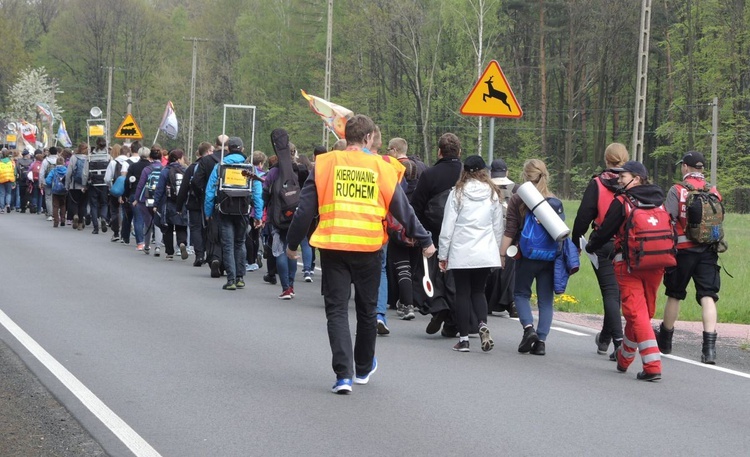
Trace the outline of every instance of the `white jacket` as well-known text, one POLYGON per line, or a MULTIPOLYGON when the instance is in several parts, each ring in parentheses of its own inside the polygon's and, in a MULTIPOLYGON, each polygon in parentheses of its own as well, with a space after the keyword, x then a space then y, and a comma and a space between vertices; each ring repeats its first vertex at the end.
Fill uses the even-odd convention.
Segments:
POLYGON ((447 269, 468 269, 501 266, 499 251, 504 230, 504 223, 502 206, 495 191, 489 185, 479 181, 473 180, 466 183, 459 197, 455 188, 449 194, 442 223, 438 254, 439 260, 448 260, 447 269))

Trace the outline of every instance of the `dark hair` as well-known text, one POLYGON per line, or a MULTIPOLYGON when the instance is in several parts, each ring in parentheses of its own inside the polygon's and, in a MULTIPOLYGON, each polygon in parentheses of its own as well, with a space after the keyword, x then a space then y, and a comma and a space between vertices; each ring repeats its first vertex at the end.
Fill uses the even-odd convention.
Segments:
POLYGON ((359 114, 354 116, 347 121, 345 128, 345 138, 347 139, 347 143, 356 143, 360 144, 365 143, 365 138, 368 134, 372 134, 375 130, 375 124, 370 118, 364 115, 359 114))
POLYGON ((142 146, 142 143, 139 141, 141 140, 137 140, 133 142, 132 142, 130 146, 131 151, 133 151, 137 153, 142 146))
POLYGON ((153 148, 150 151, 149 158, 156 161, 156 160, 160 161, 162 157, 162 155, 160 149, 151 147, 153 148))
POLYGON ((169 152, 168 157, 168 163, 172 163, 177 161, 183 158, 184 156, 184 151, 180 149, 174 149, 169 152))
POLYGON ((455 134, 451 133, 444 133, 440 138, 438 143, 438 147, 442 156, 448 158, 457 158, 460 156, 461 148, 460 140, 455 134))
POLYGON ((106 139, 103 137, 98 137, 96 140, 96 145, 97 149, 104 149, 107 145, 106 139))
POLYGON ((201 142, 198 147, 198 148, 197 152, 199 157, 203 157, 210 149, 212 146, 210 143, 206 142, 201 142))

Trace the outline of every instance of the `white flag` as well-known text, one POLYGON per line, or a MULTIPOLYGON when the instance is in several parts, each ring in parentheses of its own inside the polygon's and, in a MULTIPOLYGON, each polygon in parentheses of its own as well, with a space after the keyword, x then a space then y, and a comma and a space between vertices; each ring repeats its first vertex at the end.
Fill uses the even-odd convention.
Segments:
POLYGON ((164 113, 162 119, 159 129, 165 133, 169 138, 174 139, 177 137, 178 129, 178 123, 177 119, 172 102, 170 100, 167 105, 164 113))

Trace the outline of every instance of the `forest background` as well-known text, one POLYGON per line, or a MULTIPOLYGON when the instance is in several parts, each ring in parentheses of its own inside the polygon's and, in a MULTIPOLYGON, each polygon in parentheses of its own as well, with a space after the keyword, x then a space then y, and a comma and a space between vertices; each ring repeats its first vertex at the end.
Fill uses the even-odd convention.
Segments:
MULTIPOLYGON (((464 155, 480 153, 486 157, 488 134, 486 118, 461 116, 460 106, 490 60, 498 60, 525 114, 520 120, 498 119, 495 124, 493 155, 505 158, 515 179, 525 158, 544 158, 552 174, 554 190, 565 198, 578 198, 590 177, 601 168, 604 147, 613 141, 631 145, 642 0, 334 0, 331 100, 358 113, 370 115, 382 128, 384 141, 399 135, 409 142, 409 152, 432 164, 436 158, 438 137, 449 130, 461 137, 464 155)), ((257 105, 255 149, 271 152, 269 134, 273 128, 285 127, 301 152, 309 154, 322 140, 322 123, 310 111, 299 90, 324 96, 328 0, 0 0, 0 57, 0 110, 10 102, 9 90, 29 69, 45 67, 74 143, 85 140, 86 121, 91 106, 105 107, 108 85, 108 67, 113 67, 112 125, 116 127, 126 114, 126 93, 132 92, 133 113, 150 145, 168 100, 173 101, 182 130, 176 140, 160 139, 162 146, 186 148, 193 44, 184 38, 195 37, 209 39, 198 43, 194 143, 215 138, 222 128, 223 104, 257 105)), ((750 192, 743 178, 750 169, 750 16, 745 0, 652 0, 644 161, 656 182, 666 188, 678 178, 675 163, 689 149, 710 155, 712 98, 719 99, 718 182, 731 211, 750 212, 750 192)))

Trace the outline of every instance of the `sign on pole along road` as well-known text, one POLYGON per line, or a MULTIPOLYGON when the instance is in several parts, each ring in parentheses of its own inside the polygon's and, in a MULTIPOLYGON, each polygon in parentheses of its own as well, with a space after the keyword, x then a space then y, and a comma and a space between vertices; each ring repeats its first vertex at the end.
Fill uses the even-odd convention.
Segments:
POLYGON ((497 61, 492 59, 464 102, 460 110, 461 114, 476 116, 503 117, 510 118, 520 118, 523 113, 497 61))
POLYGON ((143 138, 143 135, 138 125, 132 115, 133 114, 127 114, 125 118, 116 131, 115 138, 122 139, 128 139, 139 140, 143 138))

